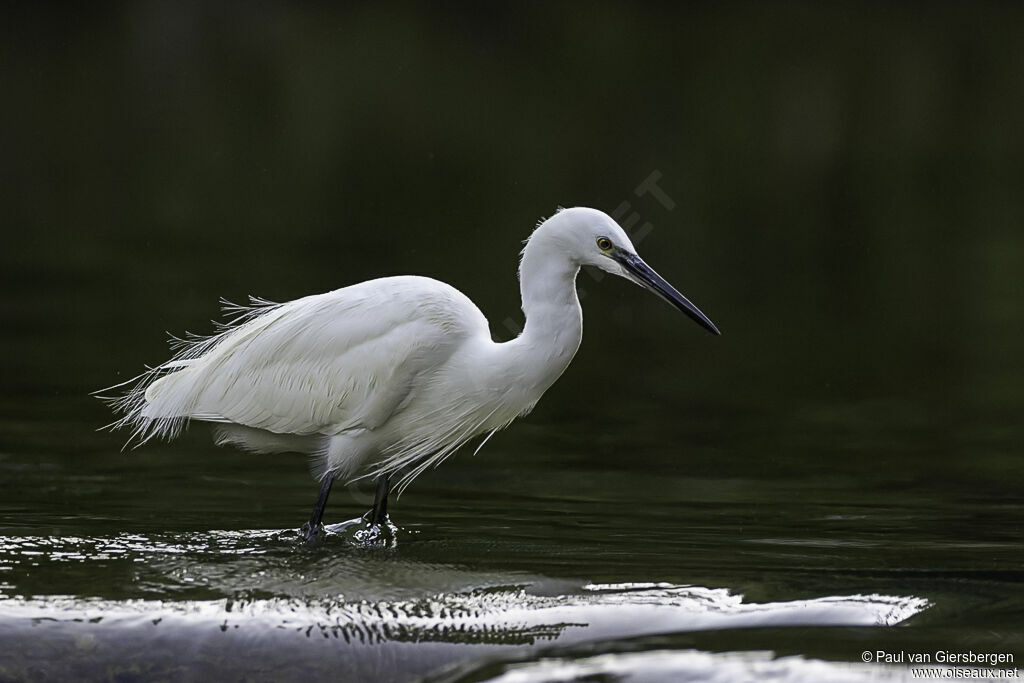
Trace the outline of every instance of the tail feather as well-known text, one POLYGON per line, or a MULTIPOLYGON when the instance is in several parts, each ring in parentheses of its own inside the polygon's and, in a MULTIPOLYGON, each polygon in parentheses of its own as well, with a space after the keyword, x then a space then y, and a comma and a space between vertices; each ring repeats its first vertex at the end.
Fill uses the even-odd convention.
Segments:
POLYGON ((188 369, 173 366, 158 366, 133 379, 136 384, 123 395, 104 399, 118 412, 124 416, 107 427, 114 429, 130 429, 131 433, 125 446, 135 448, 156 437, 170 439, 176 437, 184 427, 190 414, 187 389, 188 369))
POLYGON ((218 327, 220 332, 207 337, 189 335, 184 339, 172 337, 171 343, 176 352, 172 359, 124 382, 100 390, 94 393, 123 417, 107 425, 106 429, 126 429, 131 431, 124 448, 141 446, 155 437, 169 439, 175 438, 192 418, 216 421, 217 416, 196 414, 195 410, 200 390, 197 385, 203 358, 230 335, 244 325, 281 306, 261 299, 250 297, 250 305, 236 305, 222 300, 224 311, 233 318, 218 327), (121 395, 101 395, 112 391, 124 391, 121 395))

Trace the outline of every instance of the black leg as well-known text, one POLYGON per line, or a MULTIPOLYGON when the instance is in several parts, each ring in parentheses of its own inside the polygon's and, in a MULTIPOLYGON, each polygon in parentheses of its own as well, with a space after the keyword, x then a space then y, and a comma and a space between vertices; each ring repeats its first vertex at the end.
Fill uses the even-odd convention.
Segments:
POLYGON ((373 507, 363 518, 368 522, 375 525, 383 524, 387 518, 387 500, 390 490, 390 476, 382 474, 377 479, 377 485, 373 507))
POLYGON ((333 478, 329 474, 323 481, 318 498, 314 507, 310 520, 303 526, 301 531, 302 535, 307 542, 312 542, 316 540, 320 529, 324 512, 333 482, 333 478))

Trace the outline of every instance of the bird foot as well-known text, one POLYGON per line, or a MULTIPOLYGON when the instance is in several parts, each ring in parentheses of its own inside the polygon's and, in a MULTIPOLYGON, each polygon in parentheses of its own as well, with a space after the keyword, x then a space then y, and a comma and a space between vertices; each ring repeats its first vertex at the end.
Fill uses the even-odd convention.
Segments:
POLYGON ((300 537, 309 545, 315 545, 323 541, 326 536, 327 531, 323 524, 319 524, 314 527, 308 522, 301 527, 299 533, 300 537))
POLYGON ((397 545, 397 534, 398 528, 392 523, 387 515, 385 515, 382 523, 368 523, 363 528, 355 530, 353 537, 356 542, 362 547, 393 548, 397 545))
POLYGON ((326 528, 327 532, 340 535, 351 545, 367 548, 394 548, 397 544, 397 535, 398 529, 390 520, 389 516, 385 514, 380 522, 372 522, 369 512, 367 515, 340 523, 331 525, 326 528))

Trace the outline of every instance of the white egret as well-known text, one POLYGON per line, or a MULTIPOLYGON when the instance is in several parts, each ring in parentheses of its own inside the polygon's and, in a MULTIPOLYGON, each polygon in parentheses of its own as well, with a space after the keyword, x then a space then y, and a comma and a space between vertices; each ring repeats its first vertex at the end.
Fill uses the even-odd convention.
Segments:
POLYGON ((487 320, 471 300, 452 286, 426 277, 404 276, 381 278, 280 304, 256 300, 249 307, 236 307, 239 316, 213 337, 189 339, 173 359, 132 380, 126 394, 111 401, 125 415, 113 426, 133 429, 129 442, 144 443, 155 436, 173 438, 190 419, 213 423, 217 445, 230 444, 255 452, 296 452, 310 454, 321 489, 311 518, 302 531, 308 541, 317 538, 333 481, 376 476, 378 491, 367 521, 383 524, 393 476, 400 491, 428 467, 436 466, 474 436, 493 433, 530 411, 574 357, 582 338, 582 312, 574 283, 581 266, 590 265, 625 278, 653 292, 714 334, 720 334, 715 325, 694 305, 641 260, 624 230, 604 212, 583 207, 562 210, 538 225, 522 252, 519 275, 525 326, 518 338, 502 343, 492 341, 487 320))

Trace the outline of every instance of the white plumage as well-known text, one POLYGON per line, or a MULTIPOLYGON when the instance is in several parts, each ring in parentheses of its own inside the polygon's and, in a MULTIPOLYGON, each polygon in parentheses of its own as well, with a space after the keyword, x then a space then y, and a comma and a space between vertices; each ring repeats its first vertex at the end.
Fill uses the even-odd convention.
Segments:
POLYGON ((522 251, 520 282, 526 325, 520 337, 502 344, 492 341, 486 318, 464 294, 444 283, 418 275, 382 278, 280 304, 256 300, 249 307, 233 307, 238 317, 213 337, 189 340, 172 360, 140 376, 127 393, 113 402, 125 415, 116 425, 133 429, 133 440, 143 443, 156 436, 173 438, 189 419, 214 423, 217 442, 262 452, 301 452, 314 456, 317 477, 351 479, 362 471, 388 477, 401 472, 400 490, 427 467, 437 464, 474 436, 502 428, 530 409, 570 363, 582 339, 582 316, 574 281, 581 265, 594 265, 651 289, 717 334, 717 330, 699 311, 641 262, 625 232, 608 216, 591 208, 564 209, 539 225, 522 251))

